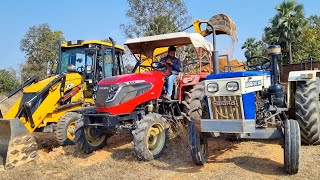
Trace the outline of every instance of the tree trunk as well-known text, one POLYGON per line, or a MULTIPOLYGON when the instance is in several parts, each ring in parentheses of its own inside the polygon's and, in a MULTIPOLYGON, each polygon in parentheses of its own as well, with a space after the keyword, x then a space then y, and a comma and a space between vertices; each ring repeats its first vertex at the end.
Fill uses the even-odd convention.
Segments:
POLYGON ((289 64, 292 64, 293 63, 292 58, 292 49, 291 45, 293 44, 291 42, 290 39, 288 43, 289 47, 289 64))

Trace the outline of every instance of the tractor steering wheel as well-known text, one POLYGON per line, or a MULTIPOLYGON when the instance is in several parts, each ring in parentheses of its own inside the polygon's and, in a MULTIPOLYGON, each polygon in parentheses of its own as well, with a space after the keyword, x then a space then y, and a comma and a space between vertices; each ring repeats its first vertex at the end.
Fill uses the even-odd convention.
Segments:
POLYGON ((259 70, 268 70, 270 67, 272 63, 272 62, 269 58, 262 56, 252 56, 254 57, 250 57, 247 61, 247 66, 252 69, 259 70), (256 59, 259 61, 254 62, 254 59, 256 59), (262 62, 257 59, 261 59, 263 60, 262 62))
POLYGON ((84 72, 84 68, 85 67, 81 66, 77 68, 77 71, 80 72, 84 72))
POLYGON ((160 70, 164 68, 165 67, 166 67, 164 63, 160 62, 152 62, 151 65, 152 68, 156 70, 160 70))

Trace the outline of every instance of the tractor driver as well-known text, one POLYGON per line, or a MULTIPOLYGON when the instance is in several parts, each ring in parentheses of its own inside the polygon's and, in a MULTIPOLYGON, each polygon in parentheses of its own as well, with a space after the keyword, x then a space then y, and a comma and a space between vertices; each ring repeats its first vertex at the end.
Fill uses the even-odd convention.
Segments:
POLYGON ((167 93, 166 98, 170 100, 173 92, 173 87, 175 80, 176 80, 181 67, 181 63, 179 58, 175 57, 176 48, 174 46, 170 46, 168 49, 168 55, 160 59, 160 62, 164 63, 166 65, 166 69, 165 74, 167 78, 167 93))

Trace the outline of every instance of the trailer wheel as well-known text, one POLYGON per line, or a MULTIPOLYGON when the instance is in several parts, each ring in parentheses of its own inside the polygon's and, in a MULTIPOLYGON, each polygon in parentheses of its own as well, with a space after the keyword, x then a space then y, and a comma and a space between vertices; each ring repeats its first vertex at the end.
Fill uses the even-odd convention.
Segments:
POLYGON ((319 91, 320 91, 319 87, 320 85, 319 80, 315 81, 303 81, 297 82, 295 98, 295 112, 296 118, 300 125, 301 139, 303 144, 312 145, 316 145, 320 144, 320 118, 319 95, 319 91))
POLYGON ((74 132, 76 128, 76 123, 74 122, 81 118, 82 115, 76 112, 67 112, 61 117, 55 127, 54 133, 59 145, 63 146, 68 145, 73 145, 74 143, 73 141, 75 137, 74 132))
POLYGON ((166 121, 160 114, 152 113, 145 116, 139 121, 137 123, 136 129, 132 131, 133 137, 134 154, 141 160, 148 161, 159 158, 163 154, 168 142, 168 128, 166 124, 166 121))
POLYGON ((207 137, 206 133, 201 133, 196 130, 194 121, 191 121, 189 124, 189 145, 191 150, 191 154, 193 161, 196 165, 203 165, 207 162, 208 154, 208 144, 207 137))
POLYGON ((95 127, 91 126, 81 126, 83 127, 79 127, 75 132, 75 138, 74 140, 77 147, 82 153, 89 154, 93 152, 94 151, 101 149, 105 146, 107 139, 111 136, 104 134, 100 134, 99 129, 95 127))
POLYGON ((288 120, 285 122, 284 135, 284 165, 285 171, 289 174, 295 174, 297 173, 299 168, 300 154, 301 142, 299 126, 298 122, 294 120, 288 120))

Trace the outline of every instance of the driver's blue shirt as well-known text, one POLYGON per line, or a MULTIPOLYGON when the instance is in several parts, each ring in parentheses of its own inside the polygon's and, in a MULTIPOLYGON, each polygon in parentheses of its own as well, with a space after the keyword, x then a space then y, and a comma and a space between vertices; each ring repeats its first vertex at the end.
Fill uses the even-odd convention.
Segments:
MULTIPOLYGON (((180 59, 176 57, 173 57, 172 60, 172 65, 170 65, 170 70, 172 74, 177 75, 178 75, 179 71, 180 73, 181 64, 180 59)), ((165 63, 166 63, 166 60, 168 56, 166 56, 162 58, 161 57, 160 62, 165 63)))

